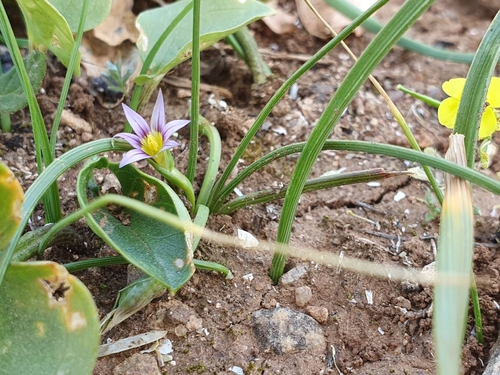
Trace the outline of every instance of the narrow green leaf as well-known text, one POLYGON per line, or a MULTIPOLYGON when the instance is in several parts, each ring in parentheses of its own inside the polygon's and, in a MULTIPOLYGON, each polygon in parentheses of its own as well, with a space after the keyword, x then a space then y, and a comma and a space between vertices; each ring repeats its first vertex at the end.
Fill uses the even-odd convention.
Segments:
MULTIPOLYGON (((243 2, 238 0, 213 0, 201 2, 200 48, 204 49, 221 39, 235 32, 240 28, 265 16, 272 15, 273 11, 270 7, 255 0, 247 0, 243 2)), ((189 13, 170 34, 161 47, 150 67, 150 74, 138 77, 136 83, 143 84, 148 80, 165 74, 175 66, 191 57, 192 27, 192 13, 189 13)), ((167 25, 172 22, 185 6, 188 0, 183 0, 168 5, 143 12, 137 17, 137 24, 141 33, 137 43, 141 57, 144 61, 167 25)))
POLYGON ((21 222, 21 209, 24 199, 24 194, 21 186, 10 169, 2 162, 0 160, 0 250, 4 249, 9 243, 11 239, 14 235, 21 222))
MULTIPOLYGON (((28 100, 20 81, 18 73, 15 69, 12 69, 5 74, 0 76, 0 112, 7 113, 11 113, 19 110, 28 105, 28 100)), ((34 91, 38 91, 40 87, 46 71, 46 54, 44 53, 35 51, 31 53, 23 59, 24 64, 28 73, 28 76, 34 91)))
MULTIPOLYGON (((174 228, 133 210, 125 209, 112 213, 109 209, 103 208, 85 216, 91 229, 130 262, 160 282, 172 292, 176 291, 190 279, 195 269, 192 257, 192 235, 174 228)), ((77 193, 80 205, 84 208, 97 193, 93 187, 91 192, 88 188, 93 179, 93 169, 109 168, 117 177, 121 185, 123 195, 144 202, 149 205, 177 215, 182 220, 190 220, 190 216, 182 202, 171 188, 160 180, 143 173, 130 164, 120 169, 116 163, 109 163, 105 157, 89 161, 78 176, 77 193)))
MULTIPOLYGON (((66 20, 72 32, 76 32, 78 28, 79 22, 83 7, 83 1, 79 0, 48 0, 61 14, 66 20)), ((109 13, 111 8, 112 0, 89 0, 89 5, 84 26, 84 32, 92 29, 99 25, 106 17, 109 13)))
POLYGON ((90 375, 96 359, 99 342, 98 313, 91 294, 81 282, 69 273, 61 266, 52 262, 13 263, 8 269, 0 291, 0 374, 5 375, 59 374, 90 375))

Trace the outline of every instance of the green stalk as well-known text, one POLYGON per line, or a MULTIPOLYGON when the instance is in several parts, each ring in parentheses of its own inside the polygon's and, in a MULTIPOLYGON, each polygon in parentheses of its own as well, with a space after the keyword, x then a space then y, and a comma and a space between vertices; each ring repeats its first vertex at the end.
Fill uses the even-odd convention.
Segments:
POLYGON ((438 108, 441 102, 431 97, 412 91, 409 89, 401 85, 397 85, 397 90, 401 91, 404 93, 408 94, 417 99, 432 107, 437 108, 438 108))
POLYGON ((359 26, 364 21, 390 0, 380 0, 361 15, 316 53, 310 60, 305 63, 277 90, 273 96, 265 106, 256 119, 254 123, 243 138, 234 153, 228 165, 214 187, 209 202, 209 207, 211 207, 213 202, 218 200, 220 192, 226 183, 236 165, 248 146, 252 139, 260 128, 275 106, 295 82, 304 74, 308 71, 322 58, 326 55, 359 26))
POLYGON ((243 48, 233 33, 225 38, 225 42, 229 44, 233 49, 248 66, 248 64, 247 57, 243 48))
POLYGON ((18 229, 7 248, 0 252, 0 286, 18 242, 31 215, 36 206, 44 194, 63 173, 78 163, 90 157, 103 152, 114 151, 127 151, 132 148, 127 142, 110 139, 101 139, 99 140, 90 142, 79 146, 69 151, 58 158, 44 170, 26 192, 21 214, 21 221, 18 229))
MULTIPOLYGON (((130 264, 126 259, 119 255, 117 256, 113 256, 98 258, 84 260, 70 263, 63 265, 69 273, 73 273, 85 270, 89 268, 97 267, 101 267, 113 265, 121 265, 130 264)), ((205 261, 196 259, 193 259, 193 263, 198 270, 206 270, 219 272, 223 274, 227 277, 232 275, 231 271, 227 268, 219 264, 212 262, 205 261)))
POLYGON ((476 337, 478 342, 481 344, 483 343, 483 329, 481 311, 479 299, 478 291, 474 275, 472 272, 471 279, 471 286, 470 290, 473 307, 475 322, 476 337))
MULTIPOLYGON (((12 132, 12 127, 11 118, 9 113, 0 113, 0 119, 2 132, 8 133, 12 132)), ((1 70, 1 66, 0 68, 1 70)))
POLYGON ((239 45, 243 49, 246 59, 244 59, 251 71, 253 75, 253 80, 255 84, 259 85, 264 84, 267 80, 267 76, 272 74, 270 69, 264 61, 258 49, 257 43, 253 37, 250 33, 249 29, 245 26, 234 34, 235 39, 237 40, 239 45))
MULTIPOLYGON (((10 113, 0 113, 0 118, 1 128, 2 132, 8 133, 12 132, 12 125, 11 120, 10 113)), ((0 63, 0 76, 3 75, 1 60, 0 63)))
MULTIPOLYGON (((334 175, 324 176, 307 180, 304 186, 302 193, 326 189, 339 186, 362 183, 383 179, 410 173, 406 172, 388 172, 380 168, 371 170, 351 172, 334 175)), ((260 191, 240 197, 236 198, 222 206, 216 214, 230 214, 239 209, 248 206, 256 204, 264 203, 284 198, 289 187, 288 185, 278 189, 268 189, 260 191)))
MULTIPOLYGON (((148 73, 149 69, 161 46, 166 39, 169 35, 186 15, 192 10, 193 4, 192 2, 188 2, 184 9, 181 11, 171 24, 170 23, 155 44, 146 58, 143 65, 141 69, 140 75, 144 75, 148 73)), ((138 107, 141 96, 143 85, 135 85, 130 105, 133 110, 138 110, 138 107)), ((128 122, 125 124, 124 131, 126 132, 130 132, 133 130, 128 122)))
MULTIPOLYGON (((36 158, 38 173, 42 173, 44 166, 48 166, 52 163, 53 159, 48 137, 42 115, 34 92, 25 67, 10 23, 4 7, 3 2, 0 1, 0 31, 4 37, 7 46, 10 53, 25 93, 27 97, 32 123, 33 131, 35 142, 36 158)), ((43 197, 44 208, 47 222, 57 222, 61 217, 60 201, 57 181, 54 181, 43 197)), ((4 274, 0 271, 0 282, 4 274)))
POLYGON ((195 197, 193 188, 191 182, 187 179, 188 178, 175 168, 171 170, 162 167, 153 161, 149 163, 170 183, 182 190, 185 194, 187 198, 191 205, 191 210, 194 210, 195 206, 195 197))
POLYGON ((189 181, 193 183, 197 164, 199 129, 199 105, 200 83, 200 7, 201 9, 200 0, 193 0, 193 18, 192 51, 192 73, 191 78, 192 82, 191 95, 191 111, 190 115, 191 119, 190 126, 190 138, 189 153, 188 166, 186 175, 189 181))
MULTIPOLYGON (((201 227, 205 227, 209 217, 210 213, 210 211, 207 206, 203 205, 198 205, 197 211, 193 223, 201 227)), ((197 234, 196 233, 193 237, 193 242, 192 247, 193 253, 197 248, 201 239, 201 235, 197 234)))
MULTIPOLYGON (((348 74, 325 109, 318 123, 312 132, 300 157, 290 183, 290 188, 286 195, 278 228, 277 239, 278 244, 289 244, 293 222, 298 202, 306 180, 326 140, 331 133, 346 107, 352 100, 354 96, 373 70, 404 33, 432 3, 432 0, 408 0, 401 8, 382 31, 375 37, 348 74)), ((283 273, 286 257, 285 251, 279 248, 273 258, 270 273, 272 279, 276 284, 283 273)))
POLYGON ((53 157, 55 157, 55 149, 57 138, 57 134, 59 127, 63 109, 64 109, 73 74, 79 55, 79 48, 83 37, 84 27, 88 9, 89 0, 84 0, 82 10, 80 17, 74 45, 71 54, 69 62, 58 105, 52 127, 50 139, 50 146, 53 157))
POLYGON ((460 101, 456 120, 456 124, 453 131, 454 134, 463 134, 465 137, 465 143, 467 159, 467 165, 473 169, 479 129, 479 124, 483 110, 490 81, 497 63, 500 57, 500 12, 498 12, 487 31, 477 51, 467 76, 466 81, 460 101))
POLYGON ((210 146, 210 151, 208 165, 202 186, 198 195, 197 206, 202 205, 206 205, 213 187, 215 183, 221 159, 221 153, 222 147, 219 133, 215 127, 209 124, 203 124, 200 128, 201 134, 207 136, 210 146))

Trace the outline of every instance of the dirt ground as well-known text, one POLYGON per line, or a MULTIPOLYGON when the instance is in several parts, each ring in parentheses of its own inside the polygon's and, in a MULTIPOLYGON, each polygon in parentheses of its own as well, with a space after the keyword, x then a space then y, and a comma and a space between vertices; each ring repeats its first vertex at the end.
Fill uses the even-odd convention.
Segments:
MULTIPOLYGON (((240 367, 244 374, 390 374, 427 375, 435 372, 431 327, 432 289, 407 282, 399 282, 295 259, 288 259, 286 271, 305 265, 308 269, 300 279, 287 284, 273 285, 268 275, 272 254, 257 250, 238 249, 202 242, 195 254, 196 258, 218 262, 232 270, 235 279, 229 280, 213 272, 197 271, 191 281, 174 296, 164 295, 102 337, 103 343, 154 330, 166 330, 173 346, 173 360, 158 368, 153 354, 134 356, 140 348, 99 359, 93 374, 235 374, 240 367), (263 345, 254 321, 255 311, 285 308, 317 317, 324 340, 320 346, 299 348, 284 353, 263 345), (312 293, 309 301, 297 304, 296 295, 305 289, 309 287, 312 293), (152 373, 138 368, 141 361, 152 363, 152 373), (328 315, 320 317, 314 312, 326 310, 328 315), (366 299, 371 290, 374 303, 366 299), (190 320, 200 322, 193 328, 190 320)), ((291 243, 373 262, 374 268, 381 264, 398 265, 419 270, 433 262, 439 227, 437 221, 426 221, 424 217, 429 211, 424 201, 429 184, 406 176, 381 181, 379 186, 365 184, 342 187, 304 195, 299 205, 291 243)), ((227 102, 228 108, 222 111, 209 103, 209 92, 201 92, 201 114, 217 126, 223 141, 223 169, 247 129, 274 92, 302 63, 301 56, 314 54, 324 43, 298 26, 292 35, 277 36, 260 21, 250 26, 274 75, 265 86, 253 87, 251 73, 226 44, 218 43, 203 54, 204 69, 203 82, 230 90, 232 98, 217 96, 227 102)), ((449 130, 438 124, 436 111, 396 90, 398 83, 438 99, 444 98, 440 83, 455 77, 465 77, 468 66, 434 60, 396 47, 373 72, 409 122, 421 147, 433 147, 439 154, 447 151, 449 130)), ((353 63, 342 49, 338 48, 298 81, 298 98, 286 95, 260 131, 237 168, 242 168, 277 147, 307 139, 323 110, 353 63)), ((495 237, 498 226, 498 214, 491 215, 500 198, 475 187, 474 202, 482 214, 476 217, 477 238, 474 272, 489 281, 479 289, 483 318, 485 342, 478 345, 473 330, 473 322, 469 318, 463 360, 464 374, 481 374, 488 362, 490 349, 498 335, 498 315, 500 262, 495 237)), ((409 32, 409 36, 429 44, 444 43, 457 51, 474 51, 492 18, 492 13, 477 1, 438 0, 409 32)), ((363 140, 409 146, 388 108, 371 84, 366 83, 336 127, 331 139, 363 140)), ((92 132, 79 133, 66 126, 60 129, 59 146, 61 152, 93 139, 112 136, 123 129, 124 118, 121 108, 107 109, 100 105, 85 78, 78 78, 71 86, 67 108, 92 125, 92 132)), ((36 179, 33 143, 28 111, 21 111, 13 116, 14 130, 12 134, 0 134, 0 156, 22 180, 25 190, 36 179)), ((260 239, 275 241, 282 201, 244 209, 234 214, 212 217, 209 222, 210 229, 233 235, 242 228, 260 239)), ((127 282, 127 266, 109 266, 76 273, 94 295, 101 318, 111 310, 117 293, 127 282)), ((412 167, 410 163, 387 157, 328 151, 319 156, 313 175, 336 170, 354 171, 378 167, 398 171, 412 167)), ((45 258, 63 263, 114 253, 80 222, 75 227, 83 237, 82 245, 46 251, 45 258)), ((238 187, 244 193, 274 187, 289 180, 298 157, 290 156, 254 175, 238 187)), ((55 112, 64 72, 58 64, 51 64, 39 98, 46 121, 49 125, 55 112)), ((188 118, 189 97, 186 89, 162 82, 161 86, 167 98, 167 119, 188 118)), ((59 179, 65 215, 77 209, 74 189, 78 168, 59 179)), ((186 166, 188 131, 180 131, 181 147, 175 150, 179 170, 186 166)), ((358 56, 373 37, 365 33, 362 37, 351 36, 346 42, 358 56)), ((190 65, 186 63, 174 70, 172 76, 189 79, 190 65)), ((44 223, 42 206, 33 214, 32 225, 38 227, 44 223)), ((497 155, 486 175, 493 176, 500 171, 500 159, 497 155)), ((290 0, 281 2, 293 14, 296 6, 290 0)), ((119 160, 120 155, 109 154, 110 159, 119 160)), ((381 19, 390 17, 382 10, 381 19)), ((201 151, 200 162, 206 157, 201 151)), ((498 133, 494 139, 500 145, 498 133)))

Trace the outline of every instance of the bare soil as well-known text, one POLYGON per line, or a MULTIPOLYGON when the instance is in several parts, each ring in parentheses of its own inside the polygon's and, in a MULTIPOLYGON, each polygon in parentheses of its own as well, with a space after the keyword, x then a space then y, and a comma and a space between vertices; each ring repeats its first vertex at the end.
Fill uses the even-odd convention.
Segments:
MULTIPOLYGON (((273 285, 268 275, 272 254, 258 250, 238 249, 202 242, 195 254, 197 258, 221 263, 231 269, 235 278, 229 281, 217 273, 200 271, 174 296, 166 294, 112 330, 101 341, 114 340, 153 330, 167 330, 174 349, 174 360, 152 374, 235 374, 228 369, 238 365, 247 374, 321 374, 326 373, 427 375, 435 372, 431 327, 432 289, 407 282, 399 282, 289 258, 286 271, 298 265, 308 265, 307 274, 291 284, 273 285), (327 345, 321 353, 303 349, 281 355, 260 346, 252 328, 251 314, 260 309, 271 309, 278 306, 306 313, 312 307, 325 307, 328 312, 327 320, 321 325, 327 345), (202 319, 202 329, 179 336, 174 333, 176 327, 187 324, 179 312, 202 319), (297 306, 296 289, 303 286, 311 287, 313 298, 304 306, 297 306), (373 305, 367 302, 366 291, 373 292, 373 305), (254 279, 242 277, 251 273, 254 279)), ((383 264, 398 265, 419 270, 434 261, 439 229, 438 221, 426 221, 423 216, 429 211, 423 200, 429 188, 427 183, 404 176, 381 181, 380 186, 354 185, 303 195, 293 229, 292 243, 373 262, 373 267, 383 264), (393 199, 400 191, 406 195, 400 202, 393 199)), ((325 43, 298 27, 292 35, 278 36, 259 21, 251 28, 274 75, 265 85, 254 88, 249 70, 228 46, 220 42, 204 53, 204 82, 230 90, 233 98, 215 96, 228 102, 227 111, 209 104, 209 92, 201 92, 201 113, 219 129, 223 142, 223 168, 253 120, 283 81, 301 65, 300 54, 312 55, 325 43)), ((441 100, 445 96, 439 86, 447 79, 466 76, 468 66, 435 60, 396 47, 373 73, 380 81, 408 121, 421 147, 431 147, 441 154, 447 150, 449 130, 438 124, 436 111, 396 90, 398 83, 441 100)), ((278 105, 238 166, 243 167, 278 147, 307 139, 323 110, 353 63, 339 47, 298 82, 298 96, 295 100, 288 95, 278 105)), ((474 271, 488 282, 479 287, 484 326, 485 342, 479 345, 474 335, 472 317, 468 323, 463 360, 464 374, 481 374, 488 361, 490 349, 498 336, 499 264, 496 236, 498 217, 489 215, 500 198, 475 187, 474 202, 482 214, 476 217, 477 238, 474 271)), ((474 1, 438 0, 409 32, 409 36, 429 44, 446 42, 453 50, 474 51, 491 20, 491 11, 474 1)), ((388 108, 368 82, 356 96, 332 134, 330 139, 364 140, 410 147, 388 108)), ((59 132, 60 153, 89 140, 112 136, 123 129, 124 117, 121 108, 107 109, 100 105, 87 81, 80 77, 72 84, 66 108, 91 124, 92 133, 79 133, 64 125, 59 132)), ((14 132, 0 135, 0 157, 16 172, 26 190, 36 178, 33 141, 28 111, 13 115, 14 132)), ((209 229, 233 235, 241 228, 261 239, 275 240, 282 201, 243 209, 230 216, 213 216, 209 222, 209 229)), ((77 274, 94 296, 101 318, 112 309, 117 292, 127 284, 127 266, 112 266, 90 269, 77 274)), ((406 170, 411 164, 388 157, 329 151, 321 154, 313 172, 314 176, 342 168, 351 171, 380 167, 390 170, 406 170)), ((45 253, 45 258, 63 263, 114 254, 83 222, 74 225, 83 238, 79 246, 53 248, 45 253)), ((289 156, 254 175, 238 188, 246 193, 288 182, 297 160, 297 156, 289 156)), ((51 64, 39 98, 46 121, 50 124, 55 111, 64 73, 59 64, 51 64)), ((188 91, 162 81, 161 89, 167 95, 167 118, 188 118, 188 91)), ((64 215, 77 209, 74 189, 78 167, 59 179, 64 215)), ((98 359, 94 375, 114 374, 117 366, 136 353, 138 349, 98 359)), ((351 49, 359 56, 372 38, 369 33, 346 40, 351 49)), ((188 134, 180 132, 182 147, 175 150, 180 170, 186 166, 188 134)), ((189 78, 190 66, 188 62, 174 70, 172 76, 189 78)), ((32 226, 43 225, 43 210, 41 205, 32 217, 32 226)), ((494 176, 500 170, 500 159, 497 155, 486 175, 494 176)), ((200 153, 200 177, 206 150, 200 153)), ((295 7, 292 2, 282 1, 292 13, 295 7)), ((119 160, 120 155, 109 154, 110 159, 119 160)), ((381 19, 387 19, 390 15, 382 12, 381 19)))

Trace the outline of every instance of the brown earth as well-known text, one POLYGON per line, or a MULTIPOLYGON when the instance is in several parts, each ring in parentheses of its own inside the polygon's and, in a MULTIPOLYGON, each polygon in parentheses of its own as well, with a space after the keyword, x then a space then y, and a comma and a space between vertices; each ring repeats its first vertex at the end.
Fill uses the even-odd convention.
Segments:
MULTIPOLYGON (((245 374, 309 374, 338 373, 337 367, 344 374, 433 374, 435 369, 430 316, 433 289, 406 282, 399 282, 290 258, 285 269, 307 264, 308 270, 302 278, 290 284, 273 285, 268 275, 272 254, 257 250, 238 249, 202 242, 195 254, 196 258, 218 262, 230 268, 235 277, 230 281, 215 273, 200 271, 174 297, 166 294, 106 334, 101 341, 116 340, 152 330, 167 330, 174 349, 173 360, 160 369, 162 374, 235 374, 228 369, 238 365, 245 374), (279 306, 310 314, 318 307, 326 308, 328 315, 321 325, 326 341, 322 351, 300 350, 279 354, 260 346, 252 328, 252 312, 279 306), (174 333, 175 327, 184 326, 190 316, 201 319, 202 328, 179 336, 174 333), (297 306, 295 294, 304 285, 311 289, 313 298, 303 306, 297 306), (373 305, 367 302, 366 291, 373 292, 373 305)), ((383 264, 398 265, 419 270, 433 261, 439 228, 437 221, 426 221, 423 216, 429 211, 423 200, 429 188, 425 182, 402 176, 380 182, 380 186, 354 185, 308 194, 300 200, 291 243, 373 262, 373 267, 383 264), (394 196, 402 191, 406 197, 396 203, 394 196)), ((299 54, 314 54, 324 43, 297 27, 292 36, 277 36, 259 22, 251 26, 260 47, 270 52, 263 54, 274 75, 265 86, 252 87, 252 78, 247 68, 224 43, 219 43, 203 54, 206 70, 202 81, 231 90, 233 99, 224 98, 229 106, 225 111, 209 105, 207 91, 201 94, 201 113, 219 129, 223 142, 223 168, 254 118, 285 79, 302 64, 299 54)), ((468 66, 434 60, 396 47, 374 72, 409 123, 421 147, 432 147, 442 154, 447 150, 449 131, 438 124, 435 110, 395 90, 396 85, 400 84, 439 99, 445 98, 439 86, 445 80, 466 75, 468 66)), ((339 47, 301 79, 296 101, 287 95, 274 110, 267 123, 267 130, 260 130, 238 168, 278 147, 307 139, 321 113, 353 63, 339 47)), ((485 337, 484 345, 476 343, 471 317, 468 322, 463 361, 464 374, 482 374, 489 357, 489 351, 498 334, 498 311, 494 301, 500 301, 498 279, 500 264, 495 236, 499 219, 489 216, 500 197, 475 187, 474 203, 482 213, 476 217, 477 241, 474 271, 488 282, 479 287, 485 337)), ((438 0, 408 33, 411 37, 430 44, 446 42, 455 50, 474 51, 491 20, 491 13, 474 1, 438 0)), ((353 139, 409 146, 386 105, 371 84, 365 84, 332 133, 331 139, 353 139)), ((67 108, 91 124, 93 131, 80 133, 64 125, 60 130, 59 149, 61 153, 89 140, 112 136, 123 129, 124 117, 120 108, 107 109, 98 104, 86 79, 77 79, 71 86, 67 108)), ((27 189, 35 178, 34 150, 28 111, 13 115, 14 130, 12 134, 0 134, 0 157, 13 169, 27 189)), ((224 215, 210 218, 209 229, 233 235, 242 228, 259 238, 274 241, 282 202, 245 208, 230 216, 224 215)), ((127 266, 112 266, 90 269, 77 274, 93 294, 102 317, 112 309, 117 292, 127 284, 127 266)), ((380 167, 390 170, 406 170, 410 164, 393 158, 331 151, 322 153, 313 172, 314 176, 342 168, 351 171, 380 167)), ((84 239, 79 247, 53 248, 45 253, 45 258, 63 263, 114 253, 80 222, 75 227, 84 239)), ((244 193, 275 187, 289 180, 298 157, 290 156, 253 175, 238 188, 244 193)), ((60 93, 64 71, 58 64, 51 64, 39 98, 46 121, 50 125, 60 93)), ((160 85, 167 97, 169 119, 189 117, 187 90, 164 83, 160 85)), ((74 190, 77 172, 77 167, 59 179, 64 215, 77 208, 74 190)), ((139 349, 99 359, 94 374, 138 374, 142 371, 120 372, 116 367, 139 349)), ((350 37, 346 43, 359 56, 373 36, 366 34, 361 37, 350 37)), ((175 150, 179 170, 186 166, 188 133, 180 132, 182 147, 175 150)), ((174 70, 173 76, 189 78, 190 64, 186 63, 174 70)), ((31 219, 33 228, 43 224, 43 211, 40 205, 31 219)), ((497 155, 486 174, 491 176, 500 171, 500 159, 497 155)), ((284 2, 292 13, 295 7, 291 2, 284 2)), ((121 155, 109 154, 110 159, 118 160, 121 155)))

